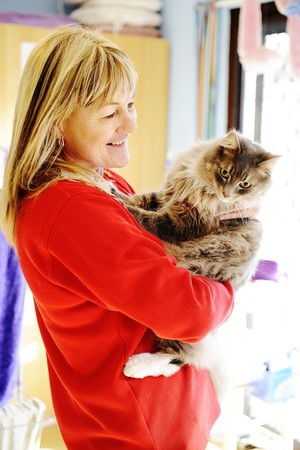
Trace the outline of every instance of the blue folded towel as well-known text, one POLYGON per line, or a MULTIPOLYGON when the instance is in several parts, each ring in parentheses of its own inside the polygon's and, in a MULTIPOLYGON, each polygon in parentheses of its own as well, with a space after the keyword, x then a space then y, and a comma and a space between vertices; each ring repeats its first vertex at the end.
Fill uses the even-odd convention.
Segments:
POLYGON ((19 355, 23 313, 23 309, 26 286, 25 280, 21 271, 15 251, 9 246, 2 232, 0 230, 0 407, 4 406, 13 396, 17 384, 18 378, 19 355))

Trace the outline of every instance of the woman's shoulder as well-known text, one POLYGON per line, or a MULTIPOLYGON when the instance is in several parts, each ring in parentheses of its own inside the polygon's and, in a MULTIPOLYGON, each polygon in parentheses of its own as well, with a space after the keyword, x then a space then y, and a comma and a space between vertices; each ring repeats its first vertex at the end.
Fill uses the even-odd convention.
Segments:
POLYGON ((45 189, 36 195, 26 199, 23 203, 20 212, 18 223, 18 227, 19 231, 25 227, 38 235, 46 235, 54 224, 61 224, 65 227, 68 222, 73 223, 83 223, 87 217, 92 217, 97 218, 98 223, 103 222, 112 216, 126 218, 127 220, 130 215, 127 211, 115 197, 110 195, 98 188, 82 182, 65 180, 59 181, 45 189), (104 208, 107 214, 103 214, 104 208))
POLYGON ((75 195, 81 193, 89 193, 93 192, 95 193, 99 192, 102 193, 102 191, 95 186, 88 185, 88 184, 82 181, 74 180, 62 180, 57 182, 48 188, 45 192, 48 191, 49 194, 53 194, 54 195, 58 193, 65 194, 66 196, 75 195))
POLYGON ((96 187, 88 185, 80 181, 63 180, 57 182, 54 184, 41 191, 34 196, 27 198, 23 204, 21 210, 21 217, 27 216, 29 218, 40 216, 44 216, 45 219, 56 216, 58 212, 68 206, 68 209, 81 210, 83 204, 87 203, 92 206, 102 201, 112 203, 112 197, 100 189, 96 187))
POLYGON ((43 202, 51 199, 55 199, 59 202, 63 202, 71 197, 80 195, 89 194, 93 194, 101 196, 103 195, 107 196, 107 194, 102 190, 94 186, 89 185, 83 182, 75 180, 61 180, 43 190, 32 198, 39 202, 43 202))

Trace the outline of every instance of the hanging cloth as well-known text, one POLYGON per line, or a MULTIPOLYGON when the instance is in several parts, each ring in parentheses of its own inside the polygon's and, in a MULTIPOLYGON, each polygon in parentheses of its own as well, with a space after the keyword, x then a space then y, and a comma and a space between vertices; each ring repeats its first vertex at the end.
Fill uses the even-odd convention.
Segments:
POLYGON ((244 69, 254 72, 258 74, 262 74, 270 70, 275 70, 283 64, 283 58, 278 52, 267 48, 262 44, 262 17, 260 4, 260 0, 244 0, 240 10, 238 41, 238 53, 240 61, 244 69))
POLYGON ((20 338, 21 334, 24 301, 26 285, 25 280, 21 271, 15 251, 9 246, 2 232, 0 230, 0 407, 4 406, 13 397, 18 379, 19 357, 20 338))

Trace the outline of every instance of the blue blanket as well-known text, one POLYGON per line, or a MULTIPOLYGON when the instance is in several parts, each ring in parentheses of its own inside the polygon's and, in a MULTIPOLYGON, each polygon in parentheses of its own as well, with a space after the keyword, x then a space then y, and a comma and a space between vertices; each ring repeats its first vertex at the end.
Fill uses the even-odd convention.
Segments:
POLYGON ((0 407, 4 406, 13 396, 14 394, 18 379, 19 353, 22 324, 24 299, 25 295, 26 283, 20 268, 16 254, 13 249, 9 246, 4 236, 0 230, 0 407))

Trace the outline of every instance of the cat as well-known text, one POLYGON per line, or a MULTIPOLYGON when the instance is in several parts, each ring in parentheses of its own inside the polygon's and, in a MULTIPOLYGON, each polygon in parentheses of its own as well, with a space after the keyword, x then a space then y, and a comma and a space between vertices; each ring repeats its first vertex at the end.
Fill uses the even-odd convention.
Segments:
MULTIPOLYGON (((113 188, 112 191, 145 229, 162 239, 169 254, 175 256, 179 266, 187 268, 193 275, 201 275, 219 281, 229 280, 236 290, 243 285, 255 271, 258 252, 262 237, 262 225, 258 220, 241 218, 220 221, 218 216, 229 211, 250 208, 260 204, 261 200, 271 184, 271 171, 280 157, 264 150, 259 144, 243 136, 235 130, 231 130, 225 136, 200 143, 179 155, 167 173, 162 188, 158 191, 145 194, 127 196, 113 188)), ((140 379, 146 376, 173 375, 185 364, 190 364, 202 369, 208 369, 217 394, 221 398, 226 386, 225 364, 222 358, 216 333, 211 333, 198 343, 192 344, 157 338, 159 353, 145 353, 131 356, 124 367, 124 375, 140 379)))

